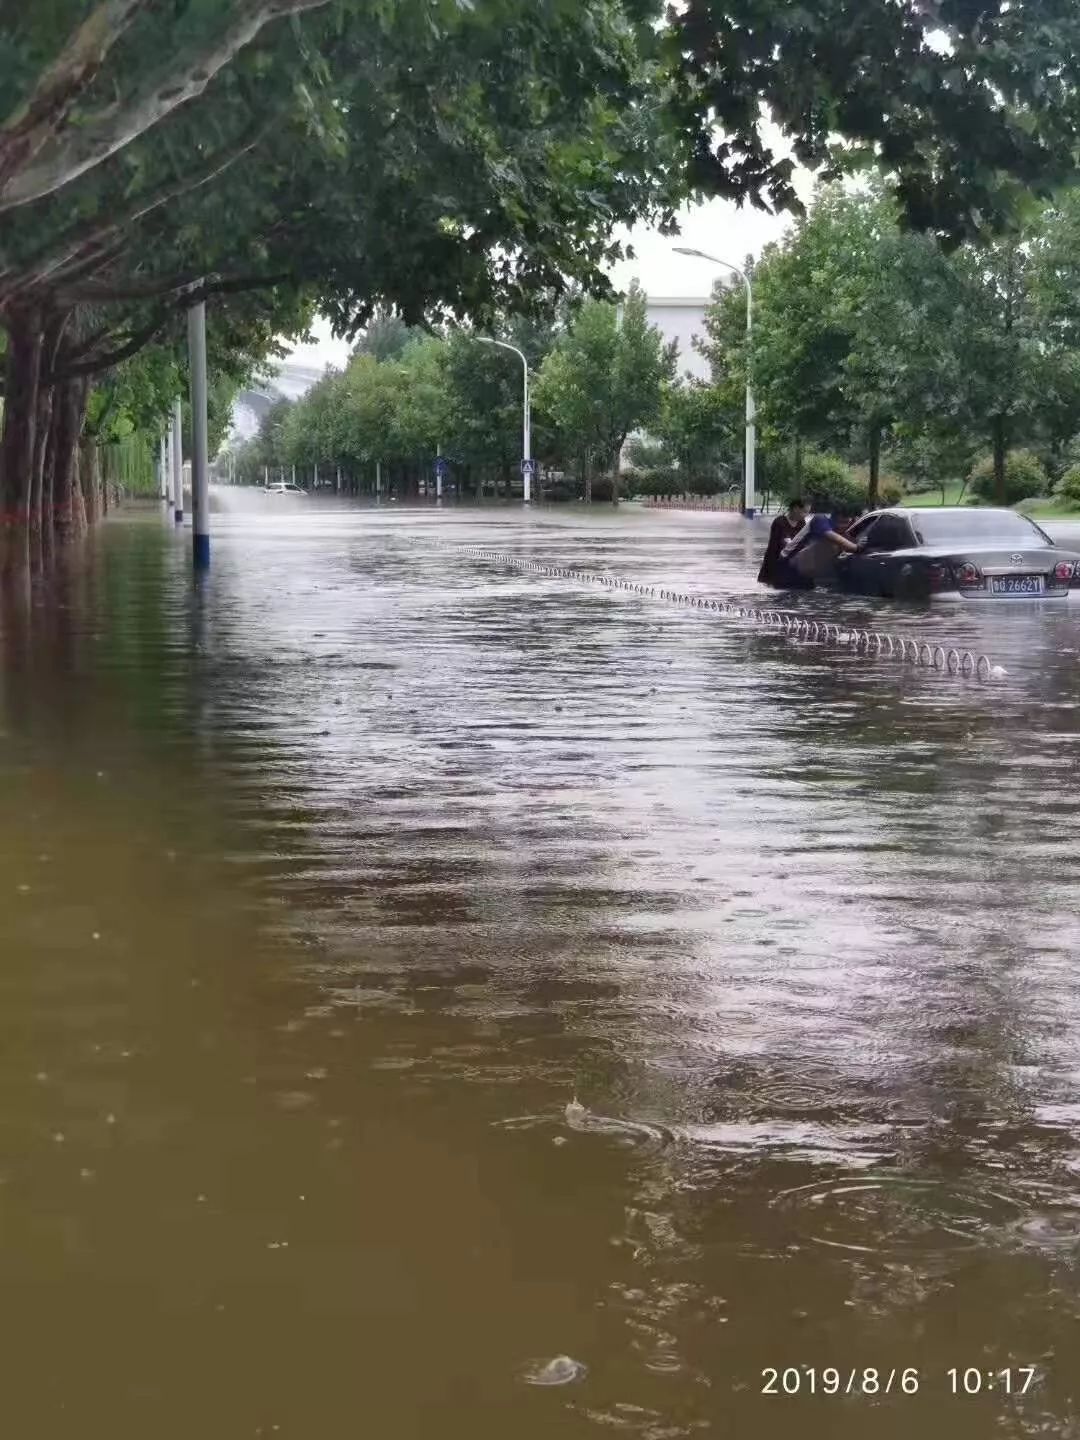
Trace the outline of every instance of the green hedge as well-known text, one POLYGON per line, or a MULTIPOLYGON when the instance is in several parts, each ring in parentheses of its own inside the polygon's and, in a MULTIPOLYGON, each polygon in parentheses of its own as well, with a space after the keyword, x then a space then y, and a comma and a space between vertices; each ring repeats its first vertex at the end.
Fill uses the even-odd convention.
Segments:
MULTIPOLYGON (((1049 480, 1046 471, 1036 456, 1026 450, 1014 450, 1007 453, 1005 468, 1005 504, 1014 505, 1023 500, 1046 494, 1049 488, 1049 480)), ((983 501, 992 504, 998 503, 995 484, 993 457, 988 455, 979 461, 971 472, 970 487, 973 494, 983 501)))
POLYGON ((1074 464, 1065 471, 1057 485, 1057 493, 1064 498, 1073 503, 1080 504, 1080 464, 1074 464))
POLYGON ((879 487, 880 501, 884 506, 892 506, 902 504, 905 492, 901 482, 891 476, 880 481, 879 487))

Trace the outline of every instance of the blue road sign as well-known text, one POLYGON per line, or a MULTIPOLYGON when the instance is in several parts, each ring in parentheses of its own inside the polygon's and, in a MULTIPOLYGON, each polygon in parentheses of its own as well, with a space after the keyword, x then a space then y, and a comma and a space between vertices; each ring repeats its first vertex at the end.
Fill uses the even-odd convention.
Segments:
POLYGON ((521 471, 522 475, 536 476, 537 471, 537 462, 533 459, 523 459, 521 462, 521 471))

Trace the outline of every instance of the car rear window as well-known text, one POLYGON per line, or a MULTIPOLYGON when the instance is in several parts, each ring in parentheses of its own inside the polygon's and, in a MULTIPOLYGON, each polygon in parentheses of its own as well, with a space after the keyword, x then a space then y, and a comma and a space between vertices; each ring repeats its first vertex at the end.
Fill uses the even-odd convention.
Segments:
POLYGON ((869 548, 887 551, 893 551, 910 547, 914 539, 908 522, 899 515, 885 514, 878 517, 867 532, 867 544, 869 548))
POLYGON ((957 544, 968 545, 1000 542, 1028 546, 1045 546, 1051 543, 1045 533, 1032 521, 1026 517, 1006 510, 981 510, 973 506, 969 511, 934 513, 931 509, 912 516, 913 523, 922 543, 929 546, 957 544))

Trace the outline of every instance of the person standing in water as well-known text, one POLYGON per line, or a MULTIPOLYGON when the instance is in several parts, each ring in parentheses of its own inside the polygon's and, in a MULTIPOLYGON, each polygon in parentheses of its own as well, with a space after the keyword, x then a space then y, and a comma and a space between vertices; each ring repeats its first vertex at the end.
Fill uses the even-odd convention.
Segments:
POLYGON ((803 499, 796 497, 789 501, 786 511, 777 516, 770 527, 769 538, 758 576, 758 582, 777 588, 789 588, 799 584, 799 578, 783 558, 783 549, 803 527, 808 516, 803 499))
POLYGON ((816 581, 833 579, 836 559, 842 553, 857 553, 859 546, 846 537, 855 517, 855 507, 845 502, 837 502, 831 507, 826 503, 815 507, 815 511, 795 537, 786 544, 780 559, 797 577, 795 588, 814 588, 816 581))

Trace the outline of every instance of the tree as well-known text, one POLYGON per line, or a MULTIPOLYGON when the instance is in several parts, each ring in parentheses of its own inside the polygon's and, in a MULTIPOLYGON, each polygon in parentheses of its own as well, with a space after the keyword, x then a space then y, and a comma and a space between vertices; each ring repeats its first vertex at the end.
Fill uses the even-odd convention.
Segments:
POLYGON ((961 481, 961 499, 978 452, 977 441, 968 428, 952 419, 921 419, 914 422, 902 422, 897 426, 896 441, 889 458, 897 472, 908 480, 916 491, 939 490, 943 506, 949 484, 961 481))
POLYGON ((430 336, 410 342, 403 353, 399 365, 399 390, 392 428, 396 453, 401 462, 415 462, 417 475, 422 471, 432 472, 435 458, 444 447, 451 420, 451 405, 445 373, 445 345, 439 337, 430 336))
POLYGON ((744 432, 742 406, 733 411, 718 387, 695 381, 667 385, 658 418, 652 424, 651 431, 662 444, 666 455, 691 478, 704 477, 714 478, 718 471, 740 459, 744 432))
MULTIPOLYGON (((0 217, 0 319, 9 336, 9 378, 1 486, 7 512, 36 520, 32 475, 39 419, 60 380, 80 383, 72 396, 74 429, 82 433, 86 382, 159 340, 181 342, 184 310, 196 297, 212 297, 226 314, 250 292, 268 312, 317 300, 342 332, 353 333, 382 305, 396 306, 407 322, 444 312, 483 318, 532 304, 575 281, 603 289, 602 264, 619 252, 614 227, 650 215, 667 216, 686 188, 669 162, 662 117, 634 107, 645 96, 646 68, 618 0, 541 8, 492 0, 469 7, 412 0, 390 8, 351 1, 339 17, 316 7, 250 0, 165 7, 105 0, 93 14, 100 43, 77 84, 68 62, 86 44, 77 0, 55 0, 46 29, 29 19, 0 59, 14 68, 7 93, 22 101, 0 126, 27 136, 29 148, 8 151, 8 208, 0 217), (120 97, 108 134, 124 140, 88 157, 74 130, 102 139, 96 108, 104 94, 120 97), (185 103, 164 105, 156 58, 167 54, 185 103), (33 122, 61 74, 70 77, 70 94, 36 130, 33 122), (307 10, 299 27, 263 26, 274 13, 307 10), (202 56, 203 83, 185 91, 191 56, 202 56), (154 100, 136 125, 127 101, 151 93, 154 100)), ((4 543, 16 562, 26 539, 9 526, 4 543)))
POLYGON ((271 20, 324 6, 328 0, 239 0, 225 7, 191 6, 177 20, 142 0, 100 0, 84 19, 85 5, 69 1, 45 7, 22 7, 12 34, 4 22, 10 50, 21 62, 34 52, 52 54, 49 62, 11 96, 16 102, 0 127, 0 210, 12 210, 54 194, 123 151, 177 109, 201 95, 213 79, 271 20))
MULTIPOLYGON (((781 245, 768 249, 754 270, 755 311, 753 377, 765 450, 792 447, 796 456, 793 484, 798 488, 801 447, 806 441, 829 449, 850 449, 867 461, 869 504, 877 502, 882 450, 896 422, 937 424, 965 409, 961 379, 965 363, 957 340, 956 314, 962 298, 956 265, 930 238, 901 229, 896 204, 879 185, 854 193, 835 186, 821 189, 811 210, 781 245)), ((746 337, 736 296, 723 289, 708 312, 706 350, 716 384, 732 405, 747 375, 746 337)))
POLYGON ((377 360, 398 359, 411 339, 416 338, 417 331, 406 324, 402 318, 391 310, 380 306, 371 317, 353 351, 354 356, 368 354, 377 360))
MULTIPOLYGON (((613 467, 631 430, 652 426, 661 413, 665 386, 674 380, 677 361, 676 345, 665 345, 659 331, 648 323, 646 296, 635 285, 621 308, 603 301, 587 301, 541 367, 535 387, 535 404, 555 428, 565 454, 576 463, 584 480, 586 500, 591 500, 593 469, 613 467)), ((613 486, 613 500, 618 501, 618 490, 613 486)))
POLYGON ((522 0, 221 0, 56 0, 30 6, 5 0, 0 66, 0 315, 7 351, 0 507, 22 523, 5 526, 0 570, 27 557, 27 532, 41 526, 45 471, 60 467, 59 493, 67 494, 70 447, 83 436, 92 382, 157 343, 172 351, 182 343, 184 307, 202 296, 258 333, 240 298, 254 294, 266 312, 318 302, 341 334, 355 335, 380 305, 394 307, 406 323, 461 319, 487 327, 507 312, 534 312, 572 285, 610 296, 604 266, 619 255, 618 227, 648 218, 669 229, 678 204, 694 189, 794 207, 790 161, 775 158, 762 137, 763 109, 770 107, 801 159, 837 165, 830 139, 841 136, 850 162, 861 144, 888 169, 906 219, 955 241, 1007 216, 1017 185, 1044 188, 1074 172, 1080 20, 1069 0, 813 0, 693 0, 664 17, 660 0, 587 0, 539 5, 522 0))
POLYGON ((792 161, 776 153, 763 135, 763 116, 773 119, 801 163, 823 167, 823 179, 870 159, 886 174, 908 224, 956 244, 1011 221, 1018 185, 1045 195, 1076 175, 1080 65, 1080 13, 1070 0, 819 0, 794 6, 785 0, 689 0, 673 11, 666 38, 678 77, 674 105, 694 143, 693 179, 715 193, 797 209, 791 183, 792 161))

